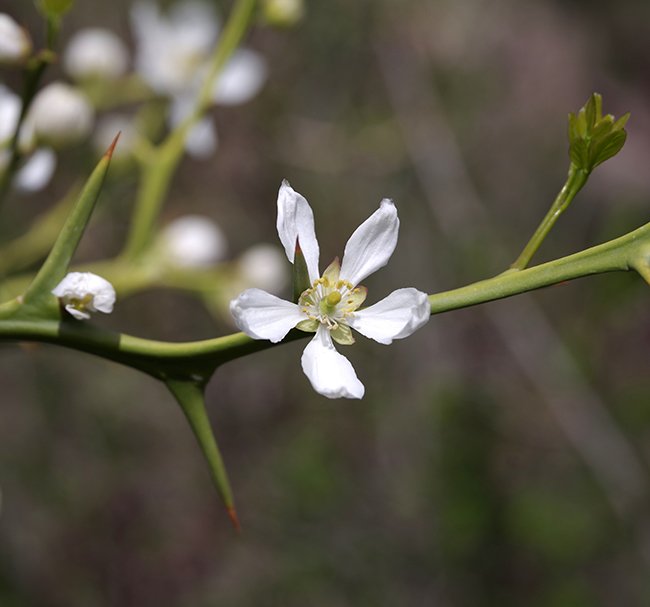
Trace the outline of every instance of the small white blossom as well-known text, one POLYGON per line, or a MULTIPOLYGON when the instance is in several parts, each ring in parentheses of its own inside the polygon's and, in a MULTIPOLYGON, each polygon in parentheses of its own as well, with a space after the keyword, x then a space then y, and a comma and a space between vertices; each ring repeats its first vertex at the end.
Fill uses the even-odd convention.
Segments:
POLYGON ((382 201, 378 210, 359 226, 347 242, 342 263, 335 259, 321 276, 319 270, 319 247, 315 234, 313 213, 307 201, 285 181, 279 190, 277 228, 288 259, 293 263, 298 242, 304 258, 312 285, 300 295, 298 303, 285 301, 260 289, 248 289, 231 302, 230 309, 238 327, 252 338, 280 342, 292 328, 316 333, 302 354, 302 368, 316 391, 329 398, 361 398, 365 390, 350 362, 334 349, 333 340, 342 345, 354 343, 351 328, 380 343, 387 344, 410 335, 429 320, 430 306, 427 294, 412 288, 397 289, 376 304, 360 309, 366 298, 366 288, 357 285, 364 279, 386 264, 394 251, 397 241, 399 222, 394 204, 388 198, 382 201))
POLYGON ((172 221, 163 231, 161 236, 165 258, 172 264, 179 267, 195 268, 208 267, 224 258, 227 250, 227 239, 217 224, 209 218, 197 215, 187 215, 172 221))
POLYGON ((95 274, 88 272, 72 272, 67 274, 59 284, 52 290, 52 294, 58 298, 68 313, 78 320, 89 319, 92 312, 111 313, 116 299, 116 293, 110 282, 95 274))
POLYGON ((32 44, 30 38, 25 29, 20 26, 12 17, 5 13, 0 13, 0 63, 5 63, 10 64, 22 62, 28 57, 32 49, 32 44))
POLYGON ((129 57, 127 49, 122 40, 115 34, 108 30, 100 28, 89 28, 77 32, 71 39, 66 48, 63 59, 66 70, 73 78, 82 79, 96 77, 112 79, 120 77, 127 72, 129 57))
POLYGON ((26 119, 27 126, 33 133, 34 140, 58 146, 76 142, 89 134, 94 120, 94 112, 91 105, 85 95, 73 87, 61 82, 56 82, 46 86, 38 92, 31 106, 26 119))

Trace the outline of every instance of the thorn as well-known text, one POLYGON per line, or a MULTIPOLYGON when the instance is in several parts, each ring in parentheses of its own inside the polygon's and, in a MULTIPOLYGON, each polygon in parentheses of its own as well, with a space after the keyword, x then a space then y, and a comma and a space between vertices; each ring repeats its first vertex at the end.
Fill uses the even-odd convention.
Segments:
POLYGON ((112 157, 113 153, 121 134, 121 131, 118 131, 110 146, 108 148, 104 155, 104 157, 108 159, 109 161, 112 157))
POLYGON ((241 527, 240 522, 235 509, 234 506, 226 506, 227 513, 236 532, 239 534, 241 533, 241 527))
POLYGON ((299 237, 297 237, 296 240, 295 249, 295 253, 296 255, 302 252, 301 249, 299 241, 299 237))

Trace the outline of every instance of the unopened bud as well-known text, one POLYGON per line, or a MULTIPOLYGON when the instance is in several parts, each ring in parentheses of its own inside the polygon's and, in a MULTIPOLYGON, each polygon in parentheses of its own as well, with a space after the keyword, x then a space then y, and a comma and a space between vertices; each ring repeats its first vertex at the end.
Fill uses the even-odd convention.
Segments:
POLYGON ((32 48, 32 43, 26 30, 19 25, 12 17, 4 13, 0 13, 0 63, 9 64, 14 64, 21 63, 30 55, 32 48))
POLYGON ((125 45, 120 38, 109 30, 98 28, 89 28, 76 33, 67 46, 64 56, 64 64, 67 71, 75 79, 100 78, 116 78, 123 75, 126 71, 128 66, 128 52, 125 45))
POLYGON ((56 147, 77 141, 88 135, 92 127, 94 118, 94 112, 87 98, 78 90, 66 84, 58 82, 48 85, 35 96, 26 121, 33 131, 34 136, 37 141, 50 144, 56 147))
POLYGON ((227 248, 226 237, 216 223, 209 218, 197 215, 188 215, 179 218, 170 223, 164 230, 162 234, 162 241, 165 257, 172 264, 179 267, 208 267, 221 260, 225 256, 227 248))

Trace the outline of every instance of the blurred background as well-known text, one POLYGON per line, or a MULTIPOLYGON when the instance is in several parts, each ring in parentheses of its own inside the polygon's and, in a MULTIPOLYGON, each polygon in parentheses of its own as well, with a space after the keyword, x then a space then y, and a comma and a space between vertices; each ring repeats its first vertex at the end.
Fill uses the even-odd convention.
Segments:
MULTIPOLYGON (((0 602, 1 606, 392 606, 396 605, 576 607, 650 605, 650 290, 636 275, 611 274, 584 279, 504 301, 438 316, 411 338, 387 348, 362 338, 346 352, 367 388, 363 401, 330 401, 313 393, 299 366, 302 341, 234 361, 218 371, 208 389, 208 410, 232 480, 244 533, 237 537, 228 524, 195 441, 178 407, 160 384, 127 368, 51 346, 0 345, 0 602)), ((324 264, 342 252, 347 237, 387 196, 396 200, 401 220, 400 242, 389 266, 366 281, 371 302, 404 285, 434 293, 497 274, 515 259, 563 183, 568 165, 565 117, 596 91, 603 94, 605 111, 619 116, 631 110, 627 144, 617 157, 600 166, 546 241, 535 262, 565 255, 627 232, 648 221, 650 144, 650 4, 641 0, 602 1, 430 0, 307 0, 303 19, 292 28, 255 27, 246 44, 266 57, 269 78, 259 96, 242 106, 214 108, 220 147, 208 160, 185 159, 173 182, 162 220, 188 213, 209 215, 222 227, 232 257, 260 242, 275 243, 275 199, 283 177, 308 198, 314 210, 324 264)), ((142 337, 185 340, 222 335, 234 329, 187 292, 159 289, 123 299, 105 324, 142 337)), ((113 175, 76 259, 80 262, 114 256, 124 242, 137 182, 135 171, 124 170, 113 175)), ((2 208, 2 233, 16 237, 93 165, 97 153, 84 143, 61 154, 55 178, 43 193, 12 196, 2 208)), ((133 48, 129 0, 79 2, 63 23, 61 46, 82 27, 108 27, 133 48)), ((2 7, 30 30, 37 45, 43 43, 42 23, 31 2, 5 0, 2 7)), ((2 70, 0 77, 16 90, 17 71, 2 70)), ((66 77, 56 64, 45 81, 66 77)), ((222 16, 230 3, 218 2, 222 16)))

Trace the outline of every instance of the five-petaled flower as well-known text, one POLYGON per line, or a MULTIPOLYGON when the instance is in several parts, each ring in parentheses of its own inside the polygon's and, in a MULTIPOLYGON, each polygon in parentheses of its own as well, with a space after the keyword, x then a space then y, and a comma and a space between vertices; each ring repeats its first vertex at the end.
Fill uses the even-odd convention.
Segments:
POLYGON ((316 333, 302 354, 302 368, 316 391, 329 398, 362 398, 365 391, 350 362, 335 350, 332 340, 342 345, 355 343, 350 328, 382 344, 390 344, 392 340, 407 337, 427 322, 430 316, 430 305, 426 294, 414 288, 398 289, 379 302, 366 308, 360 308, 366 297, 366 289, 358 284, 387 263, 396 247, 399 225, 396 208, 390 199, 382 200, 379 209, 357 228, 346 244, 342 264, 336 258, 321 275, 318 270, 319 248, 315 234, 313 212, 305 198, 296 192, 284 181, 279 191, 277 227, 279 236, 290 262, 294 263, 298 243, 306 264, 311 286, 302 292, 297 303, 286 301, 259 289, 248 289, 231 302, 230 309, 238 327, 252 338, 280 342, 292 328, 316 333))
POLYGON ((88 272, 72 272, 67 274, 57 286, 52 290, 52 294, 56 296, 69 314, 79 320, 86 320, 90 318, 90 312, 96 312, 111 313, 116 299, 116 293, 110 282, 95 274, 88 272))

